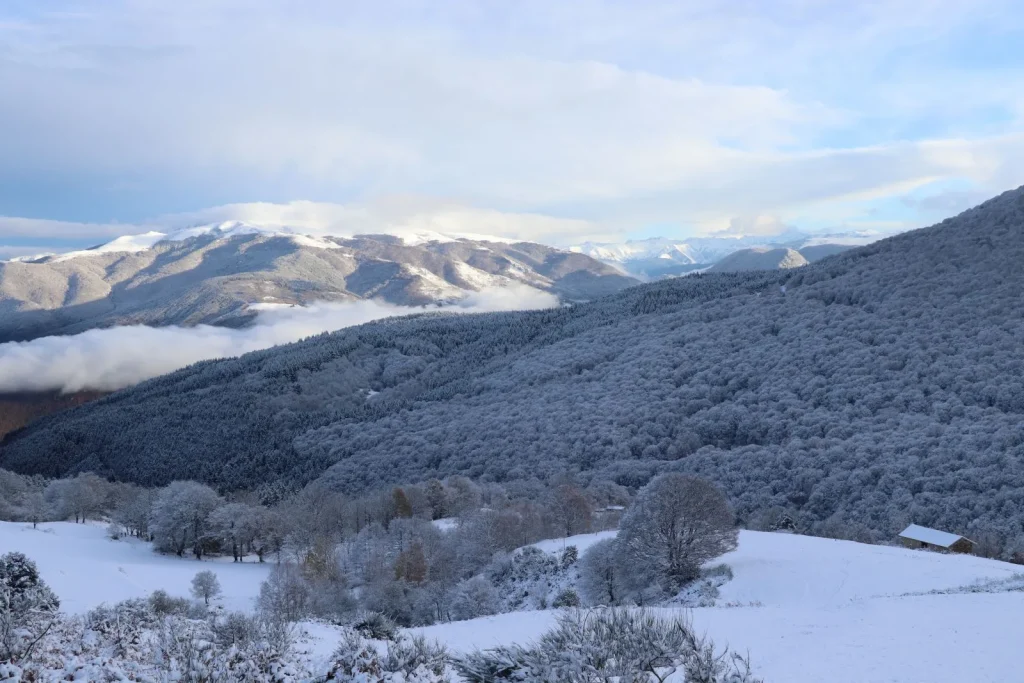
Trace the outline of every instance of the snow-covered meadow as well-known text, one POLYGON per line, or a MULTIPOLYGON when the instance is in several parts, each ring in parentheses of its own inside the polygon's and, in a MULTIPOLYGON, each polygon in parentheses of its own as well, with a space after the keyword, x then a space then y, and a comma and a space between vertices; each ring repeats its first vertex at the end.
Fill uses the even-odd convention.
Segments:
MULTIPOLYGON (((794 535, 743 531, 738 549, 720 559, 731 567, 735 577, 721 587, 717 606, 690 610, 694 625, 717 643, 749 654, 757 673, 768 682, 800 683, 885 681, 942 683, 962 680, 1011 681, 1020 673, 1020 643, 1024 641, 1024 592, 965 592, 931 593, 1013 577, 1021 567, 970 556, 941 554, 794 535)), ((28 524, 0 523, 0 551, 21 550, 37 562, 43 577, 60 597, 65 612, 81 613, 101 603, 146 595, 159 588, 185 597, 193 574, 204 568, 217 572, 224 590, 223 605, 233 609, 250 609, 271 565, 192 560, 156 555, 148 544, 132 540, 109 540, 100 525, 63 523, 42 524, 35 530, 28 524)), ((460 652, 503 644, 532 642, 555 623, 556 610, 511 613, 411 630, 460 652)), ((300 647, 313 659, 325 658, 336 646, 338 631, 330 626, 308 624, 300 647)), ((581 552, 613 531, 536 543, 540 549, 554 553, 574 544, 581 552)))
POLYGON ((78 524, 67 522, 41 523, 34 530, 32 524, 0 522, 0 554, 11 551, 23 552, 38 565, 41 576, 61 600, 61 610, 71 614, 83 613, 103 603, 111 604, 130 598, 145 597, 160 588, 175 596, 189 596, 191 578, 199 571, 210 570, 217 574, 222 590, 221 604, 232 610, 252 610, 261 583, 268 577, 272 565, 253 562, 233 563, 230 558, 199 561, 154 553, 150 543, 130 538, 111 540, 105 534, 106 525, 98 523, 78 524))
MULTIPOLYGON (((721 587, 717 607, 690 609, 694 625, 721 646, 749 653, 756 672, 768 682, 803 683, 863 683, 867 682, 940 683, 966 680, 1007 681, 1021 676, 1024 592, 912 595, 1012 577, 1024 567, 963 555, 949 555, 795 535, 742 531, 738 549, 718 560, 731 566, 735 578, 721 587)), ((502 644, 531 642, 554 624, 556 611, 514 613, 413 629, 460 652, 502 644)), ((584 548, 609 535, 605 532, 537 544, 552 553, 569 544, 584 548)))

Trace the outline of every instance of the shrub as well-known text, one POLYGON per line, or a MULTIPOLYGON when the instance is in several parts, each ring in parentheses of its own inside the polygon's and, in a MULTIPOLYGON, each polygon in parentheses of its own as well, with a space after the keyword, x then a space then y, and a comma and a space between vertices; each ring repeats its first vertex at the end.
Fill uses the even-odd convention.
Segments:
POLYGON ((190 602, 184 598, 170 596, 166 591, 159 589, 151 594, 148 599, 149 605, 153 612, 158 615, 178 615, 183 616, 189 614, 191 606, 190 602))
POLYGON ((40 577, 35 563, 20 552, 13 552, 0 556, 0 661, 29 660, 34 648, 58 620, 59 600, 40 577))
POLYGON ((359 614, 352 624, 352 628, 357 632, 365 637, 377 640, 386 640, 391 641, 396 639, 398 632, 398 627, 396 623, 387 616, 377 612, 368 611, 359 614))
POLYGON ((464 678, 472 683, 495 683, 508 680, 547 682, 590 683, 612 680, 640 682, 665 680, 674 674, 683 673, 683 680, 694 683, 760 683, 752 674, 747 659, 726 650, 717 652, 713 643, 697 636, 688 622, 682 617, 659 617, 648 611, 635 609, 615 608, 589 612, 577 610, 561 615, 556 626, 531 647, 511 646, 476 652, 456 660, 455 667, 464 678))
POLYGON ((450 608, 452 619, 457 620, 465 620, 493 614, 499 611, 499 606, 497 594, 491 583, 485 577, 477 576, 462 582, 452 592, 450 608))
POLYGON ((579 607, 581 604, 580 599, 576 591, 570 588, 567 588, 558 594, 552 604, 553 608, 560 608, 579 607))

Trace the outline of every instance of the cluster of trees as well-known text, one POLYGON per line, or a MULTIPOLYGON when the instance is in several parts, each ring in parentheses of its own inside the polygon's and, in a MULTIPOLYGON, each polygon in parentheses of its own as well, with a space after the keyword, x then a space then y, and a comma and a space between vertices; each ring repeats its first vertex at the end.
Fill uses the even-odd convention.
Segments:
MULTIPOLYGON (((277 605, 291 618, 314 616, 343 622, 362 609, 377 611, 404 625, 467 618, 495 612, 552 605, 574 581, 569 566, 538 551, 513 557, 512 551, 539 540, 615 528, 631 492, 611 482, 595 482, 583 489, 570 474, 544 482, 477 483, 460 476, 347 496, 314 483, 272 504, 264 504, 252 493, 239 492, 222 495, 207 485, 192 481, 177 481, 157 490, 108 481, 88 472, 68 479, 47 480, 0 470, 0 519, 38 523, 49 520, 109 520, 108 534, 113 538, 129 535, 152 541, 159 552, 202 559, 208 555, 230 556, 236 561, 278 562, 260 600, 277 605)), ((197 578, 197 594, 206 601, 217 593, 210 576, 197 578)))
POLYGON ((532 647, 505 647, 456 657, 442 647, 400 634, 378 616, 363 618, 342 629, 338 648, 325 664, 311 661, 295 648, 293 624, 280 612, 262 607, 254 614, 218 611, 157 591, 147 599, 134 599, 99 607, 77 618, 60 614, 55 597, 40 577, 33 562, 21 554, 0 556, 0 613, 0 679, 7 681, 60 680, 129 680, 152 683, 170 680, 253 683, 298 683, 302 681, 377 681, 381 683, 433 683, 521 681, 575 681, 589 683, 614 680, 655 683, 674 677, 693 683, 757 683, 748 659, 717 647, 707 638, 698 636, 685 619, 660 617, 642 610, 616 609, 595 612, 569 611, 560 616, 557 625, 532 647))
MULTIPOLYGON (((361 680, 420 682, 517 680, 660 681, 681 672, 684 680, 708 683, 756 683, 747 661, 697 636, 685 621, 661 619, 641 610, 570 611, 535 646, 506 648, 460 657, 399 635, 397 625, 425 624, 532 607, 581 607, 576 587, 581 585, 592 605, 618 605, 651 602, 671 595, 699 574, 702 563, 734 547, 737 533, 725 496, 707 481, 666 473, 643 488, 623 518, 618 540, 601 543, 580 557, 572 545, 556 556, 520 544, 590 522, 583 505, 571 503, 619 493, 611 485, 584 492, 567 479, 543 493, 542 504, 514 500, 501 486, 480 487, 462 478, 391 490, 390 494, 351 500, 312 486, 276 510, 247 507, 247 514, 279 514, 292 520, 269 578, 262 584, 255 615, 209 610, 221 589, 215 573, 200 570, 192 581, 193 602, 158 591, 149 597, 98 608, 81 618, 65 618, 31 560, 16 552, 0 558, 0 676, 32 681, 54 671, 79 680, 166 680, 262 681, 361 680), (311 618, 327 619, 344 627, 342 642, 326 672, 312 672, 292 649, 292 624, 311 618), (456 526, 437 525, 431 516, 459 510, 456 526), (383 655, 367 638, 391 641, 383 655), (544 602, 524 604, 534 590, 544 602)), ((225 510, 245 503, 220 501, 216 493, 196 482, 175 482, 151 494, 152 518, 147 533, 158 542, 168 528, 165 551, 203 555, 204 529, 225 510)), ((104 480, 82 476, 58 489, 104 485, 104 480)))
POLYGON ((991 530, 1010 543, 1024 534, 1024 362, 1018 348, 1024 333, 1018 298, 1024 287, 1024 193, 1017 190, 937 226, 856 249, 791 272, 700 275, 635 287, 608 298, 557 310, 460 317, 435 315, 380 322, 229 360, 203 363, 31 425, 0 447, 0 464, 23 472, 56 475, 89 470, 153 486, 186 476, 229 490, 263 488, 267 497, 319 478, 329 487, 353 494, 405 481, 460 475, 497 482, 551 476, 570 468, 632 488, 669 469, 721 482, 745 524, 779 507, 816 533, 856 525, 867 538, 891 538, 907 520, 976 536, 991 530))

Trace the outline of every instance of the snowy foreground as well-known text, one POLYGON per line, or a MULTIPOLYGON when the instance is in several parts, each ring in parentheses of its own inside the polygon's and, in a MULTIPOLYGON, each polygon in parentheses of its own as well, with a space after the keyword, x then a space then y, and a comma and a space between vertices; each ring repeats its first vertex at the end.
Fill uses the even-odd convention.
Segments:
MULTIPOLYGON (((1021 567, 967 556, 946 555, 783 534, 741 532, 739 549, 721 559, 734 570, 735 578, 721 587, 718 607, 691 610, 693 623, 718 643, 749 654, 758 674, 769 683, 914 682, 1011 681, 1020 674, 1020 643, 1024 641, 1024 592, 920 594, 935 590, 948 590, 1013 576, 1021 567)), ((233 609, 250 609, 270 566, 216 561, 198 561, 155 555, 147 544, 130 540, 109 541, 100 526, 65 523, 41 524, 36 531, 24 524, 0 523, 0 551, 21 550, 37 562, 43 577, 61 599, 65 612, 76 613, 162 588, 174 595, 187 595, 190 578, 202 568, 217 572, 224 591, 223 605, 233 609)), ((508 614, 412 630, 443 643, 456 652, 534 640, 553 624, 556 611, 508 614)), ((331 627, 310 624, 304 647, 312 658, 324 657, 335 648, 337 632, 331 627)), ((582 553, 587 546, 611 534, 605 533, 539 543, 541 549, 557 553, 566 545, 576 545, 582 553)))
MULTIPOLYGON (((736 578, 722 586, 718 607, 691 609, 694 626, 710 635, 715 642, 749 654, 757 672, 769 683, 839 683, 1005 681, 1021 676, 1024 594, 1018 592, 910 596, 906 594, 955 588, 987 580, 1006 579, 1023 569, 1015 565, 967 556, 947 555, 800 536, 741 531, 739 549, 720 559, 732 567, 736 578)), ((415 631, 459 651, 532 641, 553 624, 556 613, 548 611, 510 614, 421 628, 415 631)), ((582 547, 592 543, 596 534, 567 540, 582 547)), ((538 545, 550 551, 562 549, 562 541, 549 541, 538 545)))

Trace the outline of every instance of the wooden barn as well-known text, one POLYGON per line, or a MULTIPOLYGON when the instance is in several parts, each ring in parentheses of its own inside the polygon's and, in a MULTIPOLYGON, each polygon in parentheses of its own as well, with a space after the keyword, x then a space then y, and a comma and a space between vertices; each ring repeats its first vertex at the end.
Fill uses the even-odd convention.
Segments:
POLYGON ((972 553, 974 546, 974 542, 962 536, 951 533, 928 528, 912 524, 899 534, 899 539, 905 547, 915 549, 927 549, 935 551, 942 551, 962 553, 972 553))

